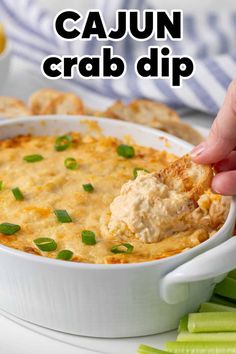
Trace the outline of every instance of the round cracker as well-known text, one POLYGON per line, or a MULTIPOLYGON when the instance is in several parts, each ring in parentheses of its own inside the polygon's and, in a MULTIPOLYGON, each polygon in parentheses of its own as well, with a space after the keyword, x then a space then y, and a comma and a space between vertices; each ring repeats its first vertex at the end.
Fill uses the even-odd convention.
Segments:
POLYGON ((29 106, 34 115, 38 115, 42 114, 42 113, 50 102, 51 102, 51 100, 57 97, 62 93, 58 91, 53 89, 48 88, 44 88, 44 89, 39 90, 32 94, 29 99, 29 106))
POLYGON ((156 128, 166 132, 182 139, 194 145, 198 145, 200 143, 204 140, 203 136, 196 130, 189 125, 189 124, 181 122, 176 122, 166 121, 165 123, 161 122, 160 121, 159 125, 155 126, 156 128))
POLYGON ((31 112, 23 101, 20 100, 12 97, 6 96, 0 96, 0 117, 8 118, 12 118, 22 116, 27 116, 31 115, 31 112))
POLYGON ((90 107, 86 106, 84 106, 84 115, 91 116, 99 117, 100 115, 102 118, 103 114, 103 111, 96 110, 90 107))
POLYGON ((52 114, 62 114, 71 115, 84 114, 84 108, 82 100, 74 94, 72 93, 63 93, 51 100, 42 112, 41 114, 47 115, 52 114))
POLYGON ((159 103, 149 100, 142 99, 138 99, 133 101, 127 105, 120 101, 117 101, 104 112, 104 116, 133 122, 141 124, 148 125, 155 124, 155 122, 160 122, 171 121, 176 122, 180 121, 178 114, 173 110, 165 105, 161 103, 159 103))
POLYGON ((189 125, 181 121, 177 113, 168 107, 162 104, 147 100, 133 100, 130 104, 126 105, 121 101, 117 101, 104 112, 101 116, 128 121, 144 125, 161 130, 178 137, 184 140, 196 145, 203 141, 201 134, 189 125))
POLYGON ((180 121, 180 117, 178 116, 177 112, 172 109, 164 104, 149 100, 143 99, 139 99, 131 102, 128 106, 132 113, 138 115, 140 120, 144 118, 145 119, 152 121, 158 120, 163 122, 167 121, 171 121, 176 122, 180 121))

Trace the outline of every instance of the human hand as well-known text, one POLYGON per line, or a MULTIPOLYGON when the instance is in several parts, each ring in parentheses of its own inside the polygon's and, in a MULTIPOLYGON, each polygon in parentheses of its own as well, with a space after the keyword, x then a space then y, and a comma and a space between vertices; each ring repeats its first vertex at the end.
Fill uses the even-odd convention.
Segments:
POLYGON ((230 84, 223 104, 212 126, 211 130, 207 139, 192 150, 191 155, 194 162, 204 164, 213 164, 217 172, 217 173, 212 182, 212 189, 216 192, 223 195, 236 195, 236 118, 236 79, 230 84))

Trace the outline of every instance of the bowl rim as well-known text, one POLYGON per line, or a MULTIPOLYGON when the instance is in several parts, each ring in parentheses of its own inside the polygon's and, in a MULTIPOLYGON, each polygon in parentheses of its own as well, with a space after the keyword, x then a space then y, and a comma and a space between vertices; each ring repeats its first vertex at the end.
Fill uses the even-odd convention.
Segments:
MULTIPOLYGON (((21 258, 30 261, 44 264, 45 265, 63 267, 74 269, 92 269, 108 271, 112 269, 120 270, 138 268, 150 267, 162 264, 174 259, 177 260, 181 259, 185 254, 196 256, 201 253, 202 249, 206 248, 206 252, 208 250, 207 246, 212 243, 215 238, 219 237, 224 233, 235 218, 236 212, 236 196, 232 196, 230 209, 225 222, 221 228, 210 238, 196 246, 183 252, 161 259, 143 262, 119 264, 101 264, 64 261, 59 260, 42 256, 35 255, 0 244, 0 252, 21 258), (196 251, 200 251, 196 255, 195 255, 196 251)), ((174 144, 176 143, 183 147, 191 149, 193 145, 181 139, 156 129, 143 126, 139 124, 107 118, 98 118, 90 116, 74 115, 73 116, 67 115, 59 115, 61 116, 53 115, 43 116, 31 116, 15 118, 8 121, 4 120, 0 121, 0 128, 6 126, 10 126, 26 124, 32 122, 44 123, 48 121, 55 121, 73 120, 77 122, 82 121, 90 120, 104 123, 108 122, 114 125, 133 127, 137 129, 138 128, 142 131, 159 137, 161 136, 166 138, 174 144)))

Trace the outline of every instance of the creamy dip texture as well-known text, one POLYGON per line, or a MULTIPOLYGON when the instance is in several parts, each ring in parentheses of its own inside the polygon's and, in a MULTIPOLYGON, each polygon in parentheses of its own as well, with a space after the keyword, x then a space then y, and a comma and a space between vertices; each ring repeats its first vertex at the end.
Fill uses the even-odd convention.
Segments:
POLYGON ((110 207, 111 213, 111 219, 109 225, 110 231, 117 229, 122 222, 126 224, 130 230, 140 238, 144 242, 150 243, 159 241, 178 231, 182 231, 186 229, 186 224, 182 218, 178 219, 178 216, 181 216, 190 209, 191 203, 186 195, 179 193, 174 190, 170 190, 167 185, 163 184, 158 178, 155 173, 151 173, 139 172, 136 179, 128 182, 122 186, 121 191, 119 196, 115 198, 110 207))

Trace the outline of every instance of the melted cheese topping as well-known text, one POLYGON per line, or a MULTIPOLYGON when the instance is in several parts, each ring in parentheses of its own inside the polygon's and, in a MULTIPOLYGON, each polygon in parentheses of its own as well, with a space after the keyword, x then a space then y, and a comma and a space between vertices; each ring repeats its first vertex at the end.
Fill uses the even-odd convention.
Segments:
POLYGON ((183 251, 194 246, 207 239, 212 232, 221 226, 224 220, 224 213, 219 213, 218 222, 212 228, 209 208, 207 212, 199 210, 196 219, 200 220, 204 217, 208 216, 207 227, 199 222, 197 228, 178 233, 157 243, 146 244, 135 236, 125 225, 116 233, 110 232, 108 228, 110 217, 110 203, 119 195, 122 185, 133 178, 133 169, 137 167, 143 168, 153 172, 162 168, 175 159, 174 155, 133 144, 135 151, 135 157, 127 159, 117 155, 116 148, 122 142, 112 137, 103 137, 81 136, 77 133, 72 133, 73 143, 71 147, 64 151, 59 152, 55 151, 54 146, 56 137, 35 137, 27 136, 19 137, 0 142, 0 179, 3 183, 3 188, 0 192, 0 202, 1 208, 0 223, 6 222, 21 225, 21 230, 10 237, 0 233, 0 243, 21 250, 38 255, 55 258, 58 252, 64 249, 70 249, 73 253, 72 261, 95 263, 113 263, 144 262, 169 256, 183 251), (32 241, 40 237, 51 237, 57 242, 57 251, 47 252, 41 252, 32 241), (111 247, 126 241, 134 246, 132 254, 115 254, 111 252, 111 247), (90 246, 82 242, 81 233, 84 229, 93 231, 96 236, 97 244, 90 246), (73 221, 72 223, 59 223, 54 213, 56 209, 66 209, 73 221), (78 168, 74 170, 65 169, 64 160, 69 157, 74 157, 78 163, 78 168), (34 163, 28 163, 22 159, 25 155, 40 154, 45 158, 41 161, 34 163), (19 187, 24 196, 24 201, 16 201, 11 190, 15 187, 19 187), (90 193, 84 191, 82 185, 90 182, 94 187, 94 191, 90 193))

